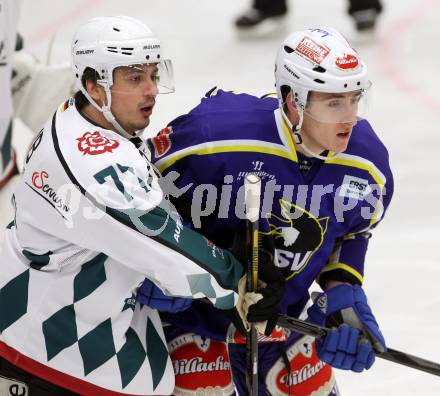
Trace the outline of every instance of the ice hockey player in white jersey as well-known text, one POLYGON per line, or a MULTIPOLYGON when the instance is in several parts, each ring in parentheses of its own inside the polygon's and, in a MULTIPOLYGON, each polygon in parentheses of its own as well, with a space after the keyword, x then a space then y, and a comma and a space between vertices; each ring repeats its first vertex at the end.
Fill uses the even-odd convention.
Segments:
MULTIPOLYGON (((60 106, 36 137, 27 153, 23 175, 15 194, 15 219, 8 225, 0 254, 0 394, 7 394, 13 387, 19 395, 164 395, 173 393, 174 375, 157 310, 136 302, 137 288, 147 277, 167 295, 188 298, 205 298, 218 308, 230 311, 238 326, 243 325, 234 308, 244 300, 236 291, 243 272, 242 266, 229 251, 213 248, 213 244, 197 233, 184 227, 160 187, 160 180, 149 160, 149 153, 138 136, 148 124, 158 93, 173 91, 171 62, 162 58, 160 42, 142 22, 128 17, 104 17, 91 19, 77 30, 72 43, 73 68, 80 92, 60 106)), ((266 296, 256 304, 250 306, 249 313, 263 304, 268 315, 274 315, 279 298, 272 298, 269 303, 266 296)))

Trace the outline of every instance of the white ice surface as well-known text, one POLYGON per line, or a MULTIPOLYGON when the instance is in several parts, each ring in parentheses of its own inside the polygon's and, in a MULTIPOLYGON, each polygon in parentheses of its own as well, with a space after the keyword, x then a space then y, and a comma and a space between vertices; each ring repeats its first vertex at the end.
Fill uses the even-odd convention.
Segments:
MULTIPOLYGON (((369 67, 374 85, 370 97, 369 119, 388 147, 395 176, 395 196, 386 218, 374 234, 367 259, 365 288, 389 346, 435 361, 440 362, 440 295, 439 291, 440 265, 440 190, 438 153, 440 142, 440 53, 439 49, 440 25, 440 0, 388 0, 376 36, 367 40, 358 38, 345 11, 345 0, 314 0, 290 2, 291 11, 287 19, 287 30, 269 37, 249 40, 238 39, 232 25, 233 18, 248 5, 247 0, 200 1, 194 0, 75 0, 23 0, 19 29, 23 36, 27 49, 44 60, 51 37, 56 33, 53 45, 52 62, 68 61, 71 36, 76 26, 92 16, 115 15, 130 15, 143 19, 162 40, 167 54, 174 61, 177 93, 159 98, 149 132, 154 133, 173 118, 195 106, 203 94, 214 85, 260 95, 273 90, 273 65, 276 49, 288 31, 321 25, 333 26, 342 31, 364 57, 369 67)), ((423 396, 440 395, 440 378, 380 360, 367 373, 359 374, 337 371, 338 382, 343 395, 369 396, 374 395, 398 396, 414 395, 423 396)), ((21 158, 31 135, 19 122, 13 139, 21 158)), ((6 206, 8 190, 0 196, 1 215, 3 223, 10 213, 6 206)))

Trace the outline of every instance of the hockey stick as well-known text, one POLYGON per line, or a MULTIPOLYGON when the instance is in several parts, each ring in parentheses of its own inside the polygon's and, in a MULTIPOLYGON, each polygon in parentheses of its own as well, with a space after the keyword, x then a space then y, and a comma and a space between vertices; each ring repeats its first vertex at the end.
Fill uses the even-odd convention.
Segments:
MULTIPOLYGON (((245 190, 245 201, 247 225, 246 236, 246 254, 247 268, 246 291, 252 292, 257 290, 258 280, 258 223, 260 206, 261 190, 261 181, 259 177, 253 174, 248 174, 245 178, 244 184, 245 190)), ((250 395, 254 396, 258 396, 258 336, 256 328, 254 324, 250 322, 250 330, 247 335, 246 344, 246 356, 247 384, 250 395)))
MULTIPOLYGON (((412 368, 417 370, 426 372, 440 377, 440 364, 390 348, 387 348, 387 351, 382 353, 376 352, 376 356, 383 359, 412 368)), ((302 334, 312 336, 316 338, 322 338, 326 336, 330 329, 282 314, 279 314, 278 319, 278 325, 302 334)))

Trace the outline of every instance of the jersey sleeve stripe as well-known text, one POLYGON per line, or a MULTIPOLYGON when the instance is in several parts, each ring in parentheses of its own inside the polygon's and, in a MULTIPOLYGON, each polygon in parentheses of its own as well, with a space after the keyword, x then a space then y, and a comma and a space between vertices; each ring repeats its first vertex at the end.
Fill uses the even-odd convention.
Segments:
POLYGON ((325 161, 327 164, 331 164, 342 165, 356 168, 361 169, 367 171, 381 189, 385 186, 386 182, 386 177, 372 162, 361 157, 342 153, 338 153, 335 157, 329 158, 325 161))
POLYGON ((289 159, 293 158, 283 145, 276 144, 254 140, 224 140, 222 141, 218 141, 208 142, 189 147, 175 152, 159 160, 155 163, 156 167, 162 172, 183 158, 193 155, 205 155, 232 152, 256 152, 274 155, 289 159))
POLYGON ((339 263, 330 263, 325 266, 324 267, 321 271, 321 274, 331 271, 340 269, 345 271, 349 273, 359 280, 362 285, 363 281, 363 277, 360 273, 350 266, 346 264, 338 262, 339 263))

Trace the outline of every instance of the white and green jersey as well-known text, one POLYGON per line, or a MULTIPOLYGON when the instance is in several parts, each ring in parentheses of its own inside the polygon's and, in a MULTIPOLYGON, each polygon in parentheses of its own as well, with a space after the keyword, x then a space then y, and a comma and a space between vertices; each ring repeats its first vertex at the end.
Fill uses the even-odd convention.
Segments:
POLYGON ((229 252, 218 249, 202 236, 182 226, 159 186, 159 180, 148 159, 148 153, 115 132, 98 127, 81 116, 72 99, 62 105, 36 137, 27 155, 24 173, 15 194, 16 217, 8 227, 0 254, 0 356, 31 373, 78 393, 106 395, 127 394, 138 395, 171 394, 174 387, 174 375, 163 334, 158 312, 135 302, 136 291, 146 276, 151 279, 167 294, 184 297, 207 298, 218 308, 227 309, 235 305, 237 294, 233 292, 242 273, 242 267, 229 252))

